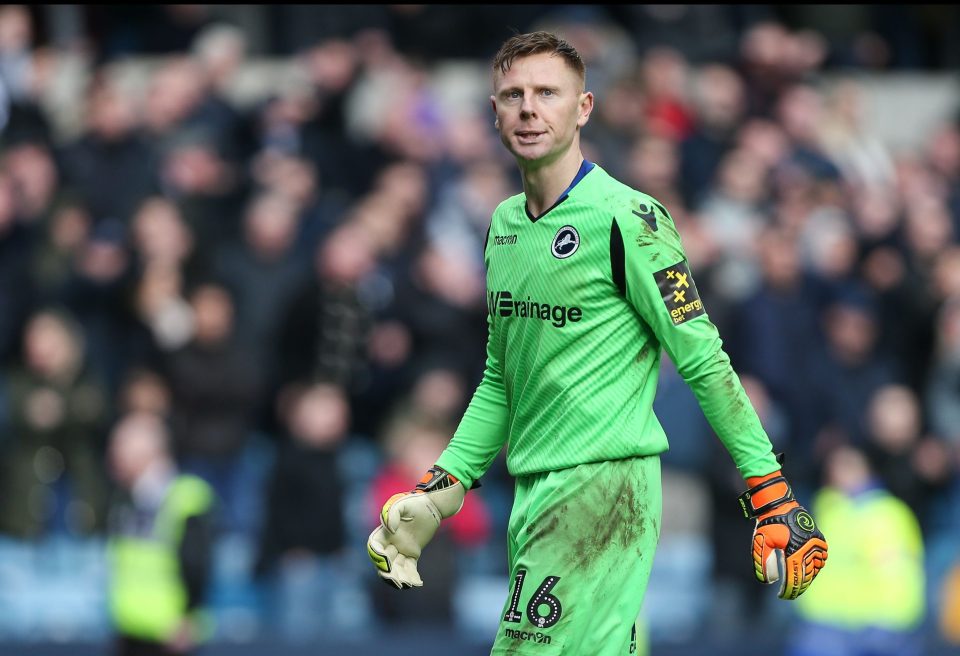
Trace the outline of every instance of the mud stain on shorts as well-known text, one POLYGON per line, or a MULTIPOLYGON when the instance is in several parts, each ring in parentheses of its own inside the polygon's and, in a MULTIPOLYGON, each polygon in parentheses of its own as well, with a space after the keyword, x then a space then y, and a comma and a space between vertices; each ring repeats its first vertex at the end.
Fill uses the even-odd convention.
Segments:
POLYGON ((618 482, 613 480, 610 485, 600 486, 584 500, 592 502, 578 519, 581 535, 574 545, 573 552, 578 569, 590 570, 595 562, 603 559, 613 550, 621 551, 629 550, 642 542, 648 528, 649 519, 646 515, 647 479, 630 480, 624 471, 624 477, 618 482))

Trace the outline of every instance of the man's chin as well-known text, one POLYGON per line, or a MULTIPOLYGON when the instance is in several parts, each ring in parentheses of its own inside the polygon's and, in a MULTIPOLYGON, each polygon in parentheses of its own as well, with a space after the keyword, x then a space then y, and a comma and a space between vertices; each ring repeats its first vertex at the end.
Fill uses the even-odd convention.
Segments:
POLYGON ((545 148, 537 146, 536 147, 528 146, 522 146, 520 147, 511 149, 513 154, 517 161, 527 164, 534 164, 546 159, 550 152, 545 148))

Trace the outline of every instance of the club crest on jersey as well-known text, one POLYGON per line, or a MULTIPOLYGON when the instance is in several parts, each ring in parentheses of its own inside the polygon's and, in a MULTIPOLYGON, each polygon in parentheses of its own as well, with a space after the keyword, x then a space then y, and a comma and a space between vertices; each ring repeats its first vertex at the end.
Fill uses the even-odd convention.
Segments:
POLYGON ((554 256, 559 259, 565 259, 571 256, 578 250, 580 243, 580 237, 578 231, 573 226, 567 225, 559 229, 553 240, 551 249, 554 256))

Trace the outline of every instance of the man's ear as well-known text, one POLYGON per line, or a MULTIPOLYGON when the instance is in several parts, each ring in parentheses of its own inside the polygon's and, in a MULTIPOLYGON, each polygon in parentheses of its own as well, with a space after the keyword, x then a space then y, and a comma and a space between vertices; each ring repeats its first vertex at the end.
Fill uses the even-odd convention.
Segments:
POLYGON ((577 121, 577 126, 581 128, 586 125, 593 110, 594 104, 594 96, 591 92, 587 91, 581 94, 579 106, 580 112, 577 121))

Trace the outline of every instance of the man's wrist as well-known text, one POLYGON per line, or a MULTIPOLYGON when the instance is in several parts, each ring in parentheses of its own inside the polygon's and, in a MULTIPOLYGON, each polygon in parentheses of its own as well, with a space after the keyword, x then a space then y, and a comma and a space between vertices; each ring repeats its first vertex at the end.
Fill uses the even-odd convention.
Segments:
POLYGON ((748 490, 738 497, 738 501, 747 519, 762 519, 773 511, 779 509, 788 504, 792 507, 797 505, 792 489, 780 469, 763 476, 751 477, 747 479, 748 490))

